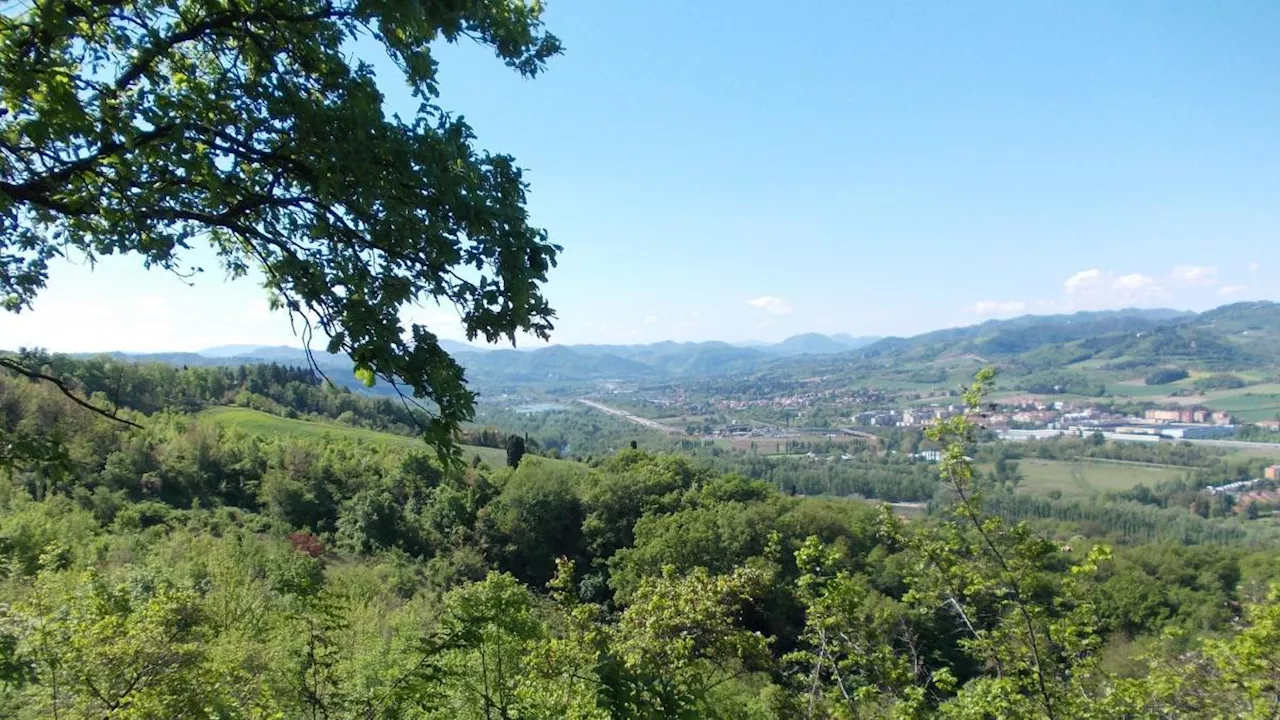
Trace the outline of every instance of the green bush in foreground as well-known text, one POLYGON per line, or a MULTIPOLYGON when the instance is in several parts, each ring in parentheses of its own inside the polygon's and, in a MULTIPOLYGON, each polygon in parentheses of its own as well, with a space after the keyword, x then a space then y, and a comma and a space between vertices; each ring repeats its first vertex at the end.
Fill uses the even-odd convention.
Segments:
MULTIPOLYGON (((1162 543, 1112 549, 1086 537, 1052 542, 1025 523, 1011 524, 984 510, 983 495, 1004 496, 969 460, 977 427, 968 416, 953 418, 929 433, 943 448, 937 514, 908 523, 887 508, 847 500, 788 497, 765 483, 717 473, 686 458, 624 451, 593 467, 526 456, 517 468, 444 469, 403 447, 313 437, 272 440, 216 431, 189 418, 158 413, 130 434, 57 412, 43 391, 23 389, 1 404, 5 430, 70 429, 62 454, 5 465, 0 493, 0 716, 18 718, 700 718, 958 718, 1269 717, 1277 701, 1280 600, 1274 551, 1162 543)), ((991 378, 984 372, 965 400, 976 409, 991 378)))

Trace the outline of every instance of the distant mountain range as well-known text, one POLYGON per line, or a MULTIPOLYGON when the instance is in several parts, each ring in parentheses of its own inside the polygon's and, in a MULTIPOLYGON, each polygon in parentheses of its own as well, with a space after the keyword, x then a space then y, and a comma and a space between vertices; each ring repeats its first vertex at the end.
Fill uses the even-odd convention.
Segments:
MULTIPOLYGON (((852 351, 880 340, 876 337, 832 336, 811 333, 793 336, 779 343, 745 346, 713 341, 679 343, 671 341, 632 345, 556 345, 533 349, 498 349, 442 339, 439 344, 466 368, 468 377, 479 386, 551 382, 575 382, 608 379, 654 379, 705 376, 749 371, 768 362, 788 357, 828 355, 852 351)), ((193 366, 234 365, 264 363, 305 366, 313 362, 335 382, 363 390, 351 377, 352 363, 346 356, 317 351, 309 359, 303 349, 289 346, 258 346, 238 344, 212 347, 196 352, 149 353, 145 354, 114 352, 106 354, 127 359, 193 366)))
POLYGON ((938 330, 910 337, 888 337, 866 346, 863 354, 869 356, 889 356, 914 359, 929 359, 956 354, 1007 355, 1030 351, 1046 345, 1065 343, 1117 333, 1136 333, 1197 318, 1197 313, 1164 309, 1128 309, 1042 316, 1029 315, 1005 320, 993 320, 975 325, 938 330))
POLYGON ((1101 359, 1128 358, 1133 361, 1158 363, 1184 361, 1198 366, 1272 364, 1280 360, 1280 304, 1265 301, 1230 304, 1201 313, 1160 309, 1137 309, 1044 316, 1029 316, 931 332, 908 338, 888 337, 862 348, 863 357, 903 360, 926 360, 969 354, 987 359, 1017 357, 1032 353, 1046 356, 1051 366, 1053 354, 1058 354, 1056 364, 1078 363, 1084 355, 1101 359))
MULTIPOLYGON (((673 341, 628 345, 554 345, 536 348, 511 348, 479 346, 446 339, 439 340, 441 348, 452 355, 469 358, 475 355, 490 355, 513 363, 511 355, 516 353, 564 359, 576 355, 592 357, 611 357, 634 361, 644 365, 678 373, 716 371, 719 363, 772 358, 806 354, 819 355, 846 352, 878 342, 880 337, 855 337, 847 334, 831 335, 808 333, 790 337, 778 343, 734 344, 716 341, 678 343, 673 341)), ((225 345, 201 350, 193 354, 212 359, 229 359, 244 358, 285 360, 303 353, 301 348, 281 346, 225 345)))
MULTIPOLYGON (((570 383, 606 380, 661 380, 759 372, 869 375, 879 370, 927 367, 958 358, 998 364, 1015 376, 1089 363, 1091 368, 1129 370, 1168 365, 1216 371, 1280 367, 1280 306, 1272 301, 1231 304, 1201 313, 1161 309, 1139 309, 1023 317, 935 331, 911 337, 868 338, 843 335, 801 334, 775 344, 737 345, 721 342, 665 342, 637 345, 559 345, 529 350, 483 348, 446 340, 441 343, 466 369, 468 378, 480 388, 536 383, 570 383)), ((224 365, 269 362, 304 366, 308 361, 301 348, 227 345, 192 353, 112 354, 137 359, 189 365, 224 365)), ((318 366, 335 381, 356 386, 351 377, 351 361, 344 356, 317 352, 313 357, 318 366)))
POLYGON ((979 366, 992 365, 1000 371, 1002 387, 1033 392, 1065 392, 1083 395, 1102 395, 1117 382, 1144 384, 1158 369, 1234 375, 1217 381, 1264 382, 1280 378, 1280 306, 1271 301, 1229 304, 1200 314, 1168 310, 1130 310, 1024 317, 932 332, 909 338, 886 338, 852 353, 798 362, 798 367, 773 366, 769 372, 782 377, 823 377, 838 384, 881 385, 888 381, 951 387, 968 379, 979 366))

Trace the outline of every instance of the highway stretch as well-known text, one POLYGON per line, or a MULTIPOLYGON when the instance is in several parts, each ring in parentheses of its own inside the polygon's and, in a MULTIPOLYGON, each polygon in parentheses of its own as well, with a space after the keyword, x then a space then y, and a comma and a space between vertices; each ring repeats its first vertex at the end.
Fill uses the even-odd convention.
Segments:
POLYGON ((576 401, 606 413, 620 417, 640 425, 666 433, 683 435, 685 431, 675 428, 613 408, 607 406, 592 400, 583 398, 576 401))
MULTIPOLYGON (((1187 442, 1192 444, 1243 449, 1264 449, 1280 451, 1280 443, 1253 442, 1233 440, 1211 439, 1192 439, 1178 440, 1147 435, 1136 435, 1121 433, 1103 432, 1104 439, 1122 442, 1187 442)), ((669 434, 684 435, 684 430, 676 428, 614 408, 586 398, 579 398, 578 402, 608 414, 620 417, 637 424, 669 434)), ((875 441, 879 439, 875 436, 867 433, 845 429, 827 431, 839 432, 875 441)), ((1059 434, 1069 434, 1065 432, 1059 434)))

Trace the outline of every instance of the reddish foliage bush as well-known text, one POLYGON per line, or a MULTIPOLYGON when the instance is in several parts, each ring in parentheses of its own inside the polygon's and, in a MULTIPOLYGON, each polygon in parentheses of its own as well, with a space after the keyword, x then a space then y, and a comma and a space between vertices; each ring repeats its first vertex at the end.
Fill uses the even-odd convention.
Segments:
POLYGON ((322 556, 325 552, 325 547, 319 538, 309 532, 301 531, 291 533, 287 538, 295 550, 305 553, 314 558, 322 556))

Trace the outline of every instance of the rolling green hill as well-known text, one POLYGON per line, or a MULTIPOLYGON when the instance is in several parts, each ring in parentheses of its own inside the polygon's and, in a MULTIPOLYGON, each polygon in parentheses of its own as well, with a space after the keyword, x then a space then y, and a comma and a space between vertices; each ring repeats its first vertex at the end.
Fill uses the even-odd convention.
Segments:
MULTIPOLYGON (((311 438, 328 436, 399 447, 424 450, 428 447, 418 438, 329 423, 314 422, 281 417, 248 408, 234 407, 216 407, 203 411, 199 415, 226 426, 239 428, 250 434, 269 436, 291 436, 311 438)), ((463 445, 463 456, 468 459, 478 454, 484 462, 494 467, 500 467, 506 463, 505 449, 463 445)))
POLYGON ((1191 389, 1195 376, 1234 372, 1247 381, 1264 382, 1280 373, 1280 303, 1252 302, 1225 306, 1199 314, 1160 310, 1132 310, 1052 316, 1030 316, 932 332, 909 338, 887 338, 854 352, 828 358, 780 361, 771 368, 776 373, 838 377, 874 385, 907 378, 939 385, 952 380, 957 370, 968 371, 989 363, 1001 370, 1002 387, 1029 392, 1150 396, 1161 394, 1147 389, 1142 380, 1157 369, 1184 369, 1194 376, 1185 385, 1169 389, 1191 389))

